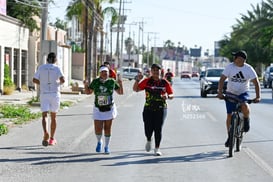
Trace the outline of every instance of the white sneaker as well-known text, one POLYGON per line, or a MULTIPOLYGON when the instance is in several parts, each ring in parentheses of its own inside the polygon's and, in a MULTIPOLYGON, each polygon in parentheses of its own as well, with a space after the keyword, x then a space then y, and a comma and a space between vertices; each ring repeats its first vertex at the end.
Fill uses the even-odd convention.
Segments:
POLYGON ((151 150, 151 141, 147 141, 145 146, 145 150, 148 152, 152 151, 151 150))
POLYGON ((155 148, 154 151, 155 156, 161 156, 162 154, 159 148, 155 148))

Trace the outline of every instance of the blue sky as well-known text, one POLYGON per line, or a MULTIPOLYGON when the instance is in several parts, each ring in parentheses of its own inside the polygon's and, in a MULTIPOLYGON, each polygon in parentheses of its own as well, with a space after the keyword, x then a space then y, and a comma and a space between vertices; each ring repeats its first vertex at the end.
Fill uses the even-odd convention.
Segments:
MULTIPOLYGON (((154 32, 156 36, 152 39, 150 44, 156 44, 156 46, 162 46, 164 41, 169 39, 176 44, 179 42, 189 48, 197 47, 201 46, 203 51, 208 49, 212 53, 214 46, 214 41, 220 40, 231 32, 231 26, 236 24, 236 18, 239 19, 241 14, 247 14, 247 10, 252 10, 251 4, 256 5, 262 1, 260 0, 208 0, 204 1, 200 0, 170 0, 166 1, 158 0, 125 0, 124 9, 127 16, 127 24, 134 22, 144 21, 144 32, 154 32)), ((60 19, 64 19, 65 9, 69 1, 70 0, 56 0, 56 6, 49 7, 50 16, 50 20, 55 20, 55 17, 59 17, 60 19)), ((136 43, 138 39, 138 31, 137 26, 131 25, 131 36, 135 35, 136 43)), ((129 34, 129 25, 125 25, 126 30, 125 34, 125 38, 127 38, 129 34)), ((146 45, 147 33, 144 33, 144 42, 146 45)), ((118 4, 117 2, 114 6, 118 8, 118 4)))

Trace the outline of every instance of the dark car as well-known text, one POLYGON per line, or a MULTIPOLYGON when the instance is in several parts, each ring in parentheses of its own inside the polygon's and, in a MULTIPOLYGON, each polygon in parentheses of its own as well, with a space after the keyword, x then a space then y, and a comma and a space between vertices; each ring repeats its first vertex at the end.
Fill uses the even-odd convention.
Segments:
POLYGON ((263 78, 263 82, 264 88, 268 88, 266 87, 272 88, 273 74, 273 66, 268 66, 265 71, 264 74, 263 78))
POLYGON ((192 72, 192 75, 190 76, 195 77, 199 77, 199 73, 197 72, 192 72))
MULTIPOLYGON (((220 77, 224 69, 225 68, 209 68, 204 72, 204 76, 202 78, 201 76, 200 85, 200 93, 201 97, 207 97, 207 94, 217 94, 218 85, 220 77)), ((225 81, 224 88, 223 87, 225 93, 227 82, 228 81, 225 81)))

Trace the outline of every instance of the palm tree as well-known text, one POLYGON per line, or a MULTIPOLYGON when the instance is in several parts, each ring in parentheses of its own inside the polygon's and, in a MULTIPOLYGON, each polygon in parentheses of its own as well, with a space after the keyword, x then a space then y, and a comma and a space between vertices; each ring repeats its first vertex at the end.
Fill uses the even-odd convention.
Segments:
POLYGON ((166 40, 168 41, 164 42, 164 48, 172 49, 176 47, 174 46, 175 44, 170 40, 166 40))
POLYGON ((127 54, 128 54, 128 59, 130 65, 131 63, 131 55, 132 49, 134 46, 134 42, 132 38, 130 37, 128 37, 125 41, 125 46, 127 54))
POLYGON ((224 38, 227 40, 220 41, 226 46, 221 47, 221 53, 225 53, 226 55, 230 55, 230 52, 236 49, 245 49, 249 53, 249 57, 248 62, 259 67, 261 63, 268 63, 273 61, 272 56, 272 50, 273 28, 273 20, 272 22, 273 14, 273 0, 269 0, 266 2, 264 1, 260 4, 255 5, 257 6, 252 5, 252 11, 248 11, 246 15, 242 15, 240 20, 237 19, 237 24, 232 27, 233 29, 232 33, 230 34, 230 38, 224 38))
MULTIPOLYGON (((89 37, 89 54, 90 58, 88 59, 86 56, 86 61, 91 59, 91 55, 92 56, 93 68, 93 72, 92 76, 96 78, 97 62, 97 38, 98 32, 100 32, 101 38, 101 57, 103 54, 103 30, 103 12, 101 6, 102 2, 112 3, 116 1, 114 0, 84 0, 84 2, 81 0, 72 0, 69 7, 67 9, 67 16, 70 20, 74 16, 76 16, 78 20, 79 20, 81 24, 84 25, 82 30, 85 30, 85 47, 87 47, 87 30, 89 29, 90 34, 89 37), (91 48, 92 46, 93 50, 91 52, 91 48), (85 23, 83 24, 83 20, 85 23)), ((88 79, 89 78, 89 74, 87 74, 88 79)), ((89 63, 85 64, 89 66, 89 63)), ((88 72, 88 69, 85 70, 88 72)))

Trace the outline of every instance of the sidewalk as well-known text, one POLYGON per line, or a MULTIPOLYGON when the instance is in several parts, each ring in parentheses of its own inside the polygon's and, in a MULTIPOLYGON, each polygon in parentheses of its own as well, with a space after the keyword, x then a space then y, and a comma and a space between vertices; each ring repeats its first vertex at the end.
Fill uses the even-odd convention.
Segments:
MULTIPOLYGON (((21 92, 17 91, 15 91, 10 95, 0 95, 0 105, 8 104, 15 105, 24 105, 29 106, 30 111, 33 113, 41 112, 39 104, 34 105, 30 105, 27 103, 33 99, 33 98, 37 97, 37 92, 35 91, 22 90, 21 92)), ((71 88, 62 88, 60 93, 64 93, 62 92, 63 90, 65 94, 61 94, 61 102, 69 101, 75 104, 91 96, 91 95, 82 94, 79 92, 72 92, 71 88)), ((7 118, 1 118, 0 116, 0 124, 3 123, 10 127, 14 126, 13 122, 11 122, 11 119, 7 118)))
MULTIPOLYGON (((37 96, 37 92, 35 91, 22 90, 21 92, 17 91, 15 91, 10 95, 0 95, 0 104, 20 104, 25 105, 29 101, 37 96)), ((83 94, 79 92, 72 92, 71 88, 62 88, 61 91, 61 102, 68 101, 75 102, 75 103, 90 96, 90 95, 83 94)))

